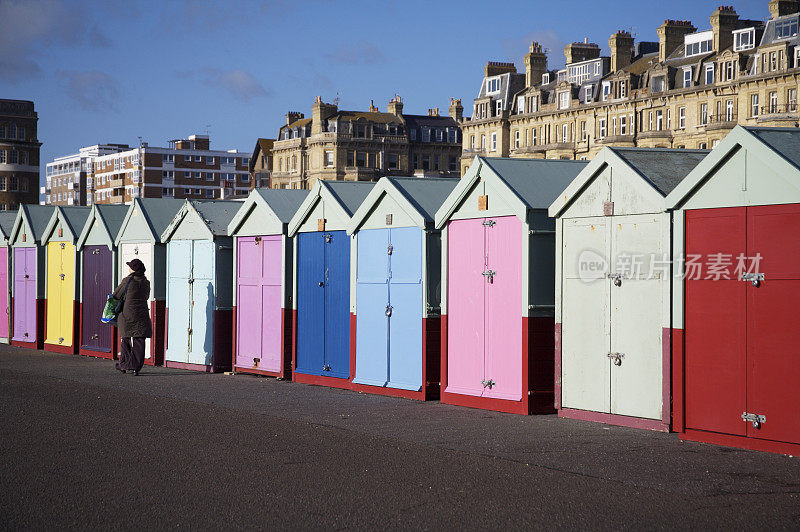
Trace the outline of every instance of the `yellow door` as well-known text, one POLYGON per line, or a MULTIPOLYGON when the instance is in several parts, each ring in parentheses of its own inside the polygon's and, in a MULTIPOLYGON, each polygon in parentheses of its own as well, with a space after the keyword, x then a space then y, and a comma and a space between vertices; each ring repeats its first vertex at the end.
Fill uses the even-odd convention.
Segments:
POLYGON ((75 246, 68 242, 49 242, 47 248, 47 300, 46 343, 53 345, 73 346, 73 307, 75 275, 75 246))

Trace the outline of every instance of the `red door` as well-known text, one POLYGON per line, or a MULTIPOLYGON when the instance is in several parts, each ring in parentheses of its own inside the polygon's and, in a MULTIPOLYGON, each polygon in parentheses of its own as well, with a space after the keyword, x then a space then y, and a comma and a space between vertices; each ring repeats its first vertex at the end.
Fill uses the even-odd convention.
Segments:
POLYGON ((757 287, 750 283, 743 283, 748 293, 748 357, 747 412, 765 416, 766 420, 758 429, 747 423, 747 434, 752 437, 792 443, 800 443, 800 414, 797 409, 800 405, 800 325, 797 306, 800 299, 800 248, 794 241, 800 233, 800 204, 752 207, 748 208, 747 232, 748 256, 762 256, 757 270, 766 278, 757 287))
POLYGON ((746 208, 717 209, 691 210, 686 212, 685 247, 686 251, 685 314, 685 421, 687 428, 745 436, 747 427, 740 416, 746 411, 746 283, 734 278, 733 267, 729 268, 728 278, 717 278, 708 267, 717 258, 728 257, 731 262, 746 251, 746 208), (703 264, 701 271, 694 270, 692 264, 703 264))

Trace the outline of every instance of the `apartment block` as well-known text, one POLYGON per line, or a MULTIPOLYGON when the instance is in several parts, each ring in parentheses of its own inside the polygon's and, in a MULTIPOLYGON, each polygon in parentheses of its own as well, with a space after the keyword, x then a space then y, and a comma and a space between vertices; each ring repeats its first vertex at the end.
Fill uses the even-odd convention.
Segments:
POLYGON ((38 203, 40 145, 37 136, 38 116, 32 101, 5 99, 0 99, 0 209, 7 210, 16 209, 20 203, 38 203))
POLYGON ((168 197, 198 199, 220 199, 247 195, 250 188, 249 155, 235 150, 212 150, 209 137, 205 135, 192 135, 185 139, 170 140, 167 148, 150 146, 145 142, 134 148, 123 145, 100 145, 106 152, 91 155, 85 162, 85 170, 71 173, 67 179, 50 171, 50 167, 64 164, 60 159, 68 159, 72 169, 79 163, 70 157, 60 158, 49 164, 45 192, 46 204, 66 205, 70 204, 91 205, 95 203, 116 204, 128 204, 136 197, 168 197))
POLYGON ((98 157, 130 150, 130 146, 123 144, 103 144, 84 147, 74 154, 58 157, 46 165, 46 184, 41 190, 44 197, 42 201, 46 204, 67 205, 91 205, 91 199, 87 194, 87 184, 93 182, 94 170, 94 161, 98 157))
POLYGON ((318 180, 362 180, 373 181, 385 175, 414 175, 420 177, 458 177, 461 152, 461 140, 459 126, 463 111, 460 100, 451 100, 448 116, 440 115, 438 108, 428 110, 427 115, 408 115, 403 113, 403 100, 398 95, 390 101, 386 112, 382 112, 371 102, 368 111, 353 111, 339 110, 337 105, 323 102, 320 96, 315 99, 309 119, 299 112, 287 112, 285 125, 280 128, 278 138, 273 144, 271 184, 273 188, 308 189, 318 180))
POLYGON ((583 41, 565 46, 566 67, 556 71, 548 70, 547 56, 539 43, 533 42, 524 58, 525 72, 518 74, 513 64, 488 62, 478 97, 474 101, 473 116, 462 123, 463 143, 462 176, 475 155, 569 159, 591 159, 604 145, 711 149, 736 125, 798 127, 797 91, 800 80, 800 48, 797 34, 800 4, 797 0, 770 0, 767 5, 770 17, 766 21, 742 19, 732 6, 720 6, 710 15, 709 28, 699 30, 691 21, 667 20, 656 30, 658 41, 636 42, 630 33, 620 30, 609 37, 610 56, 602 56, 599 45, 583 41))

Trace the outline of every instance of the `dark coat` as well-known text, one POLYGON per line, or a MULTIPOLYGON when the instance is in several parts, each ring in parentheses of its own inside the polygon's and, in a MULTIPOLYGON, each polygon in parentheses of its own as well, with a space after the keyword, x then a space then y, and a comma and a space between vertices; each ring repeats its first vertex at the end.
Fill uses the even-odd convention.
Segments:
POLYGON ((114 297, 118 299, 122 298, 124 289, 130 277, 131 281, 124 296, 123 312, 118 316, 117 323, 120 337, 143 337, 148 338, 152 337, 152 325, 149 313, 148 304, 150 293, 150 284, 143 272, 136 272, 124 278, 114 292, 114 297))

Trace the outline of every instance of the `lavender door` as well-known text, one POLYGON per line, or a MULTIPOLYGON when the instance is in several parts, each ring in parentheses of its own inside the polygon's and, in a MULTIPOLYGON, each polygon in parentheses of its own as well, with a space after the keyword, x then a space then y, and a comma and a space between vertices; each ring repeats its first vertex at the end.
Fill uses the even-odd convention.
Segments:
POLYGON ((14 304, 13 340, 25 342, 37 342, 36 325, 36 291, 37 275, 36 248, 14 248, 13 252, 14 270, 14 304))
POLYGON ((0 248, 0 337, 8 338, 9 334, 9 317, 8 282, 8 247, 4 246, 0 248))
POLYGON ((240 368, 248 368, 271 372, 280 372, 282 366, 281 307, 281 275, 282 253, 281 236, 274 236, 238 238, 237 274, 237 337, 236 366, 240 368))
POLYGON ((81 348, 101 352, 110 353, 113 345, 113 326, 101 323, 100 318, 107 297, 113 290, 111 274, 113 267, 111 251, 105 246, 86 246, 83 250, 82 307, 81 348))

